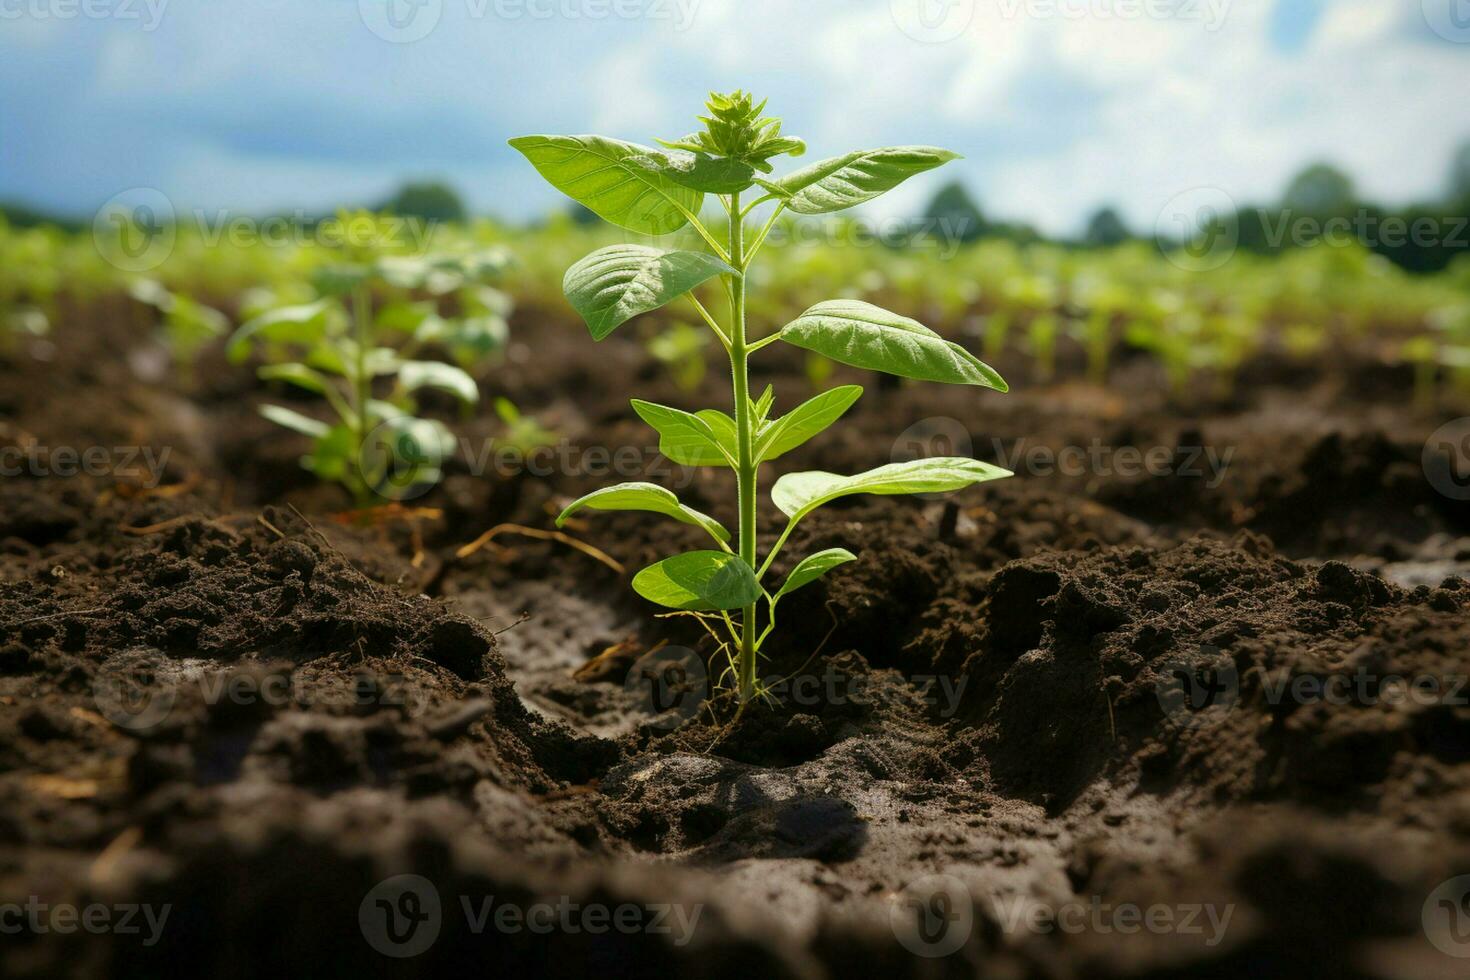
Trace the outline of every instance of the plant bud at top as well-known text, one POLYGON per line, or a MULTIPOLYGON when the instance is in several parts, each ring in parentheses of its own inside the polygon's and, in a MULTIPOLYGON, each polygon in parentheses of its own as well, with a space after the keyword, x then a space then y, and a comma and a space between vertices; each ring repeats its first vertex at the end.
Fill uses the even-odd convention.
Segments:
POLYGON ((658 140, 666 147, 739 160, 765 173, 772 171, 768 158, 782 154, 800 156, 806 149, 802 139, 780 135, 781 120, 760 116, 766 105, 765 99, 756 105, 751 95, 738 90, 729 94, 712 93, 706 103, 709 115, 699 117, 706 129, 675 141, 658 140))

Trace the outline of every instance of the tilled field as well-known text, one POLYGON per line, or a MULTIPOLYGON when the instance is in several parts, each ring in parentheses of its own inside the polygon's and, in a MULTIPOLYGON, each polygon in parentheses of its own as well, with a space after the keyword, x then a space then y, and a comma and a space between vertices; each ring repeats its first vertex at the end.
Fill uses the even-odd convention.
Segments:
MULTIPOLYGON (((216 355, 185 385, 105 306, 71 311, 54 335, 0 364, 0 441, 21 473, 0 478, 0 889, 23 914, 0 948, 5 975, 445 975, 446 971, 707 975, 1460 977, 1470 841, 1470 513, 1424 456, 1426 436, 1448 418, 1409 410, 1409 378, 1364 347, 1316 367, 1269 356, 1247 364, 1233 390, 1172 403, 1152 362, 1120 348, 1108 388, 1028 381, 1025 364, 999 362, 1012 394, 862 382, 869 390, 842 424, 781 460, 777 468, 855 471, 913 454, 972 453, 1018 474, 941 501, 854 497, 805 521, 785 556, 843 545, 860 560, 786 600, 765 674, 781 696, 738 716, 716 688, 722 656, 693 619, 661 618, 626 586, 642 565, 697 542, 696 530, 634 515, 598 515, 565 528, 575 544, 543 537, 562 503, 600 485, 646 474, 717 518, 733 517, 729 475, 668 465, 626 403, 629 393, 695 409, 728 401, 715 370, 696 394, 680 394, 632 340, 591 343, 558 312, 524 310, 506 363, 481 386, 541 416, 565 441, 521 462, 479 454, 497 427, 484 417, 453 422, 467 449, 439 489, 358 520, 296 465, 304 445, 254 415, 267 390, 216 355), (105 909, 116 929, 57 918, 60 908, 105 909), (687 685, 653 692, 636 683, 649 672, 687 685)), ((800 361, 771 352, 756 383, 775 383, 778 411, 808 392, 800 361)))

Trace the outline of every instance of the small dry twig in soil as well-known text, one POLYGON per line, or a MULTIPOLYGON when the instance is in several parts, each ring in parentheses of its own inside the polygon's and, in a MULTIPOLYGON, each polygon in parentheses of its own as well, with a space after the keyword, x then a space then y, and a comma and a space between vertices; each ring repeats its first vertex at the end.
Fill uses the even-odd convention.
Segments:
POLYGON ((511 533, 543 540, 550 540, 565 544, 593 558, 620 574, 624 573, 624 568, 621 564, 601 550, 559 531, 549 531, 508 523, 494 526, 473 541, 457 549, 454 557, 461 559, 468 557, 487 545, 500 533, 511 533))

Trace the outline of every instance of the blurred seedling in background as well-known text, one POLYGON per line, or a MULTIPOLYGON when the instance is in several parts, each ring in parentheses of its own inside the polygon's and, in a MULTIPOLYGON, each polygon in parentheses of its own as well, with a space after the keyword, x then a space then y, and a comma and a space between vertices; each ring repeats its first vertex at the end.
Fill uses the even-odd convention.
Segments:
POLYGON ((812 390, 820 390, 830 379, 834 371, 835 366, 832 360, 824 356, 808 350, 803 361, 803 372, 812 390))
POLYGON ((987 359, 996 360, 1004 353, 1013 321, 1013 315, 1009 310, 997 309, 987 314, 982 318, 979 328, 982 338, 982 351, 987 359))
POLYGON ((1194 346, 1198 333, 1199 319, 1196 313, 1185 310, 1183 297, 1175 291, 1157 290, 1148 296, 1146 301, 1134 307, 1132 318, 1124 329, 1124 339, 1133 346, 1152 353, 1162 365, 1173 397, 1182 399, 1186 396, 1193 370, 1194 346))
POLYGON ((707 333, 688 323, 680 321, 673 324, 648 339, 645 346, 649 354, 665 368, 674 384, 682 391, 688 393, 697 389, 707 373, 705 353, 711 339, 707 333))
POLYGON ((1018 322, 1024 323, 1027 343, 1035 363, 1035 373, 1038 379, 1044 381, 1050 380, 1054 372, 1054 359, 1057 324, 1055 312, 1058 296, 1056 283, 1046 274, 1039 273, 1021 277, 1005 285, 1003 294, 1007 317, 1003 323, 997 325, 1000 329, 999 339, 993 341, 998 347, 988 357, 999 353, 999 346, 1004 344, 1008 329, 1018 322))
POLYGON ((1316 356, 1324 349, 1328 340, 1327 332, 1321 323, 1297 321, 1288 324, 1280 330, 1281 342, 1287 353, 1292 357, 1303 360, 1316 356))
POLYGON ((652 511, 704 530, 719 548, 675 554, 638 572, 631 583, 638 593, 655 604, 705 617, 712 630, 725 629, 731 654, 729 671, 742 706, 761 694, 756 658, 775 627, 778 601, 857 556, 842 548, 829 548, 801 559, 777 588, 762 584, 797 523, 820 507, 845 495, 939 493, 1011 475, 1006 470, 966 457, 927 458, 892 464, 849 477, 820 471, 788 473, 775 481, 770 495, 788 522, 763 558, 758 557, 757 495, 759 467, 802 445, 839 419, 862 393, 856 384, 832 388, 778 416, 771 387, 755 397, 749 389, 749 358, 754 352, 780 341, 846 365, 909 378, 1007 390, 1000 376, 968 351, 909 318, 857 299, 820 301, 778 330, 754 339, 747 334, 746 289, 751 265, 782 212, 820 216, 872 200, 909 178, 955 159, 955 153, 922 145, 848 152, 773 179, 771 158, 804 153, 804 142, 781 134, 781 121, 761 115, 766 104, 737 92, 709 96, 703 130, 654 148, 600 136, 525 136, 510 141, 552 185, 614 225, 638 234, 660 236, 691 227, 703 244, 701 250, 671 250, 627 243, 600 248, 570 267, 562 289, 598 342, 632 318, 685 296, 730 357, 734 415, 713 408, 692 413, 634 398, 632 408, 659 434, 661 453, 681 465, 727 467, 736 474, 738 522, 736 539, 715 519, 683 504, 668 490, 651 483, 626 483, 598 490, 569 504, 557 523, 582 509, 652 511), (706 194, 716 197, 726 213, 722 233, 707 228, 699 216, 706 194), (694 292, 705 283, 718 284, 726 315, 718 320, 694 292), (746 219, 763 204, 772 210, 761 229, 747 239, 746 219))
POLYGON ((559 437, 559 433, 542 425, 537 419, 523 413, 509 398, 499 397, 493 401, 494 411, 503 424, 502 433, 495 438, 497 443, 514 449, 523 457, 536 449, 556 443, 559 437))
MULTIPOLYGON (((472 366, 504 348, 511 301, 486 283, 502 274, 509 264, 508 252, 495 248, 461 254, 389 255, 372 244, 350 243, 342 248, 341 261, 316 269, 311 282, 312 301, 263 310, 243 324, 229 341, 229 355, 238 363, 257 350, 267 362, 258 372, 262 379, 287 384, 324 398, 336 418, 329 423, 277 404, 260 407, 265 418, 313 440, 302 464, 322 480, 344 485, 359 507, 417 496, 441 478, 443 463, 453 454, 455 442, 446 424, 419 416, 424 391, 444 391, 467 409, 479 401, 478 385, 462 365, 472 366), (430 358, 430 351, 441 351, 458 364, 430 358)), ((373 220, 356 214, 352 221, 373 220)))
POLYGON ((1033 315, 1027 325, 1028 341, 1035 364, 1035 378, 1041 382, 1050 382, 1055 376, 1055 363, 1056 343, 1059 331, 1059 319, 1058 314, 1048 311, 1033 315))
POLYGON ((22 339, 47 334, 56 315, 56 298, 60 287, 63 265, 57 260, 66 240, 65 236, 42 229, 13 229, 0 214, 0 352, 6 352, 22 339))
POLYGON ((1074 285, 1074 300, 1083 310, 1076 333, 1086 352, 1087 377, 1093 384, 1102 385, 1107 381, 1110 355, 1116 339, 1114 322, 1130 308, 1132 298, 1120 283, 1093 275, 1084 275, 1074 285))
POLYGON ((38 308, 31 306, 16 306, 8 308, 0 308, 0 353, 5 353, 12 349, 20 338, 42 336, 49 332, 50 324, 45 314, 38 308))
POLYGON ((1470 303, 1443 307, 1433 312, 1428 319, 1433 332, 1411 338, 1400 345, 1399 352, 1401 359, 1414 366, 1414 405, 1421 410, 1433 410, 1439 399, 1439 383, 1442 375, 1448 375, 1450 388, 1461 398, 1470 397, 1470 303))
POLYGON ((230 325, 228 318, 221 312, 188 297, 171 292, 160 283, 151 279, 138 279, 130 285, 129 294, 135 300, 157 311, 161 319, 161 340, 170 353, 177 371, 186 379, 191 377, 194 362, 204 346, 228 333, 230 325))
POLYGON ((1222 399, 1230 398, 1234 393, 1236 375, 1244 361, 1258 347, 1260 336, 1259 322, 1236 311, 1211 313, 1204 318, 1204 328, 1194 362, 1208 371, 1212 377, 1214 398, 1222 399))

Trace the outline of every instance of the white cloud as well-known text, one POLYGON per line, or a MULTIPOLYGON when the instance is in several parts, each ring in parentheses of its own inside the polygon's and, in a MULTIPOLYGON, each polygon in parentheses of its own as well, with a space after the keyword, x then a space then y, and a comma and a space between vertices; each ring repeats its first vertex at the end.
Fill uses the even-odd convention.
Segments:
MULTIPOLYGON (((652 144, 649 134, 659 132, 663 121, 671 113, 665 95, 649 74, 652 61, 645 46, 638 45, 617 51, 600 60, 596 67, 595 76, 602 82, 590 90, 589 131, 608 134, 625 133, 639 134, 633 141, 652 144)), ((665 138, 675 138, 683 133, 669 132, 665 138)))
POLYGON ((91 33, 40 21, 8 26, 0 42, 0 84, 15 90, 52 59, 67 66, 67 87, 32 89, 26 106, 0 107, 20 160, 44 162, 48 172, 0 172, 0 196, 42 188, 53 196, 98 196, 102 158, 233 207, 272 206, 320 194, 324 206, 392 184, 419 152, 436 164, 420 168, 462 178, 472 200, 525 216, 555 204, 555 195, 497 149, 514 132, 599 130, 644 142, 687 131, 707 89, 742 87, 762 93, 818 156, 881 143, 942 142, 968 158, 909 184, 871 209, 883 215, 913 211, 945 178, 966 178, 992 213, 1038 221, 1050 231, 1071 231, 1099 203, 1119 203, 1134 223, 1146 226, 1169 197, 1191 186, 1216 185, 1243 200, 1273 199, 1296 168, 1321 157, 1342 163, 1369 195, 1395 201, 1436 194, 1453 147, 1470 134, 1470 46, 1442 43, 1427 30, 1414 3, 1331 0, 1305 44, 1287 53, 1273 48, 1268 32, 1275 0, 1193 0, 1194 20, 1124 17, 1125 0, 977 0, 967 29, 946 43, 925 43, 901 31, 886 0, 697 0, 692 19, 475 18, 465 0, 447 0, 440 28, 417 45, 386 45, 360 25, 353 2, 256 5, 236 1, 171 7, 158 32, 86 24, 91 33), (397 155, 368 152, 379 140, 397 155))
POLYGON ((1357 48, 1364 44, 1384 40, 1402 20, 1405 7, 1380 0, 1333 0, 1325 9, 1312 42, 1317 52, 1337 48, 1357 48))

